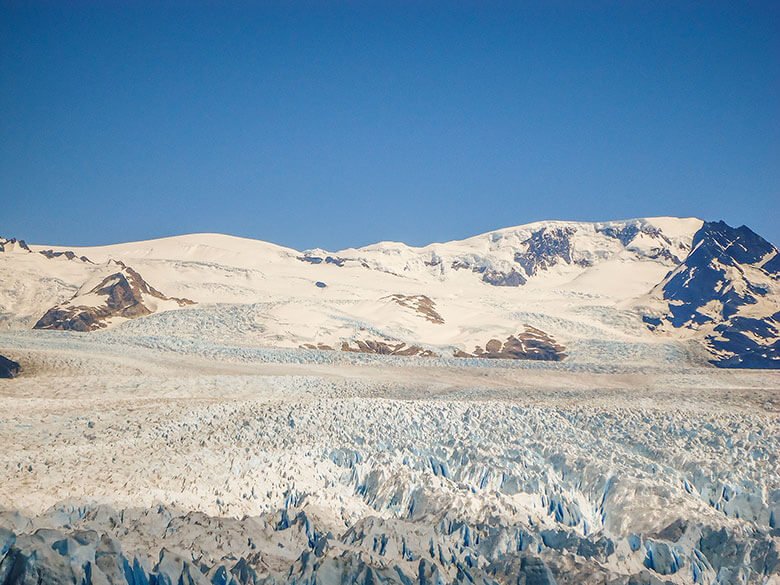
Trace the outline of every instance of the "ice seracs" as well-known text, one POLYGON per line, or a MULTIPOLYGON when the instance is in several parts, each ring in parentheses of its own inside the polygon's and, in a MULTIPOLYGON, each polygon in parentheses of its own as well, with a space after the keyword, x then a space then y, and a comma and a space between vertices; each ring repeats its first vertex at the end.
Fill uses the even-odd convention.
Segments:
MULTIPOLYGON (((384 583, 515 585, 519 583, 697 585, 769 585, 780 575, 777 522, 780 513, 780 419, 776 411, 778 375, 765 371, 728 371, 678 359, 641 369, 620 358, 632 347, 618 344, 602 360, 615 362, 612 374, 601 365, 567 362, 391 357, 352 353, 260 349, 213 341, 211 330, 201 330, 199 345, 164 336, 133 335, 118 327, 86 336, 60 331, 0 332, 0 346, 32 366, 28 375, 0 383, 0 472, 0 583, 11 585, 34 583, 179 583, 260 585, 384 583)), ((193 308, 127 321, 132 326, 198 309, 193 308)))

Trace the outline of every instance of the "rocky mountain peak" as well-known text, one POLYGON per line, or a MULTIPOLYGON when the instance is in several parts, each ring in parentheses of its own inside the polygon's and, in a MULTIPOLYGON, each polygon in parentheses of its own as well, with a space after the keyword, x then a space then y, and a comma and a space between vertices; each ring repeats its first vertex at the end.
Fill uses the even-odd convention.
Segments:
POLYGON ((79 292, 69 302, 48 310, 35 325, 34 329, 56 329, 80 331, 90 331, 105 328, 111 319, 132 319, 145 316, 155 312, 159 301, 168 304, 173 308, 193 304, 192 300, 167 297, 146 282, 140 274, 123 263, 116 262, 122 266, 121 270, 105 277, 95 286, 85 292, 79 292))
POLYGON ((524 243, 527 251, 515 253, 514 259, 524 270, 529 277, 535 275, 541 270, 545 270, 559 263, 571 264, 573 260, 573 246, 571 238, 577 231, 575 227, 558 227, 548 228, 544 227, 534 232, 524 243))
POLYGON ((660 318, 646 317, 646 322, 653 328, 667 325, 676 328, 701 329, 707 332, 706 342, 718 365, 746 367, 777 367, 780 363, 780 295, 778 250, 770 243, 745 226, 734 228, 722 221, 705 223, 693 238, 692 250, 685 260, 658 285, 654 293, 666 302, 669 311, 660 318))

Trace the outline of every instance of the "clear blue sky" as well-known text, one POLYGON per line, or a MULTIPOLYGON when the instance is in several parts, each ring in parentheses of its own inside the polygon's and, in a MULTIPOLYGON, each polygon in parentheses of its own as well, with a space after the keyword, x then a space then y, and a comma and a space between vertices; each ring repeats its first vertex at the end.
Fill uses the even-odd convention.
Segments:
POLYGON ((130 2, 0 2, 0 234, 42 243, 89 245, 206 231, 253 237, 299 248, 319 246, 333 249, 388 239, 417 244, 459 238, 501 227, 542 219, 594 220, 655 215, 695 215, 749 226, 775 243, 780 243, 780 2, 552 2, 548 3, 450 2, 130 2))

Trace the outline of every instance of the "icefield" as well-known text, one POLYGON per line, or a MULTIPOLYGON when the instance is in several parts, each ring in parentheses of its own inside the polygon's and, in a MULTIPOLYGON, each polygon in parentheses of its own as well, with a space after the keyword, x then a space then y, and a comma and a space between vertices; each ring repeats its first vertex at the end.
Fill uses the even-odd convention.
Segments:
POLYGON ((318 351, 250 348, 210 341, 105 332, 86 335, 63 332, 11 332, 0 335, 3 350, 25 364, 28 375, 0 382, 0 471, 0 583, 309 583, 488 583, 777 583, 780 504, 780 377, 773 371, 720 369, 662 349, 663 361, 641 367, 621 366, 615 355, 642 355, 642 348, 604 343, 599 364, 584 353, 572 363, 495 360, 443 360, 318 351))

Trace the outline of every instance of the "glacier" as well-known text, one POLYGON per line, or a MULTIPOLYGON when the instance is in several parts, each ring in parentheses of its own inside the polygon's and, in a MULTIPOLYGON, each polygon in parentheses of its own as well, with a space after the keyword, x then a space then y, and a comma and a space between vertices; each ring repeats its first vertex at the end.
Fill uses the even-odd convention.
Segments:
POLYGON ((602 367, 592 363, 402 358, 289 349, 249 349, 206 341, 162 343, 147 337, 125 338, 110 331, 90 335, 49 331, 0 334, 0 344, 36 375, 1 381, 0 464, 5 479, 0 486, 0 582, 125 583, 773 583, 780 574, 778 555, 780 504, 778 379, 774 372, 692 366, 685 356, 637 372, 627 366, 602 367))
POLYGON ((747 228, 690 218, 648 218, 606 222, 540 222, 419 248, 389 241, 354 249, 298 251, 263 242, 215 234, 198 234, 102 247, 75 248, 0 238, 0 354, 19 367, 0 386, 0 585, 39 584, 205 585, 458 584, 499 585, 779 584, 780 578, 780 385, 777 352, 780 303, 777 248, 747 228))

